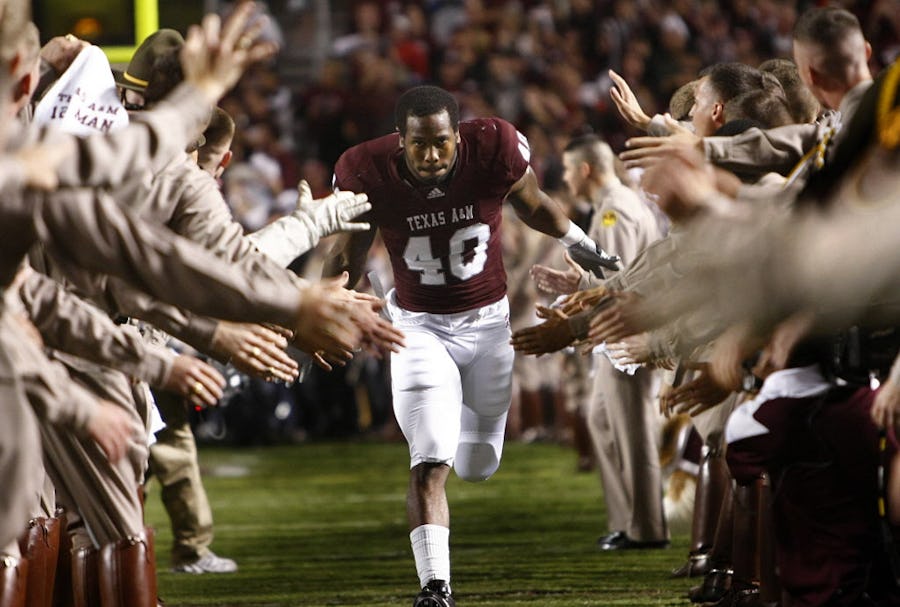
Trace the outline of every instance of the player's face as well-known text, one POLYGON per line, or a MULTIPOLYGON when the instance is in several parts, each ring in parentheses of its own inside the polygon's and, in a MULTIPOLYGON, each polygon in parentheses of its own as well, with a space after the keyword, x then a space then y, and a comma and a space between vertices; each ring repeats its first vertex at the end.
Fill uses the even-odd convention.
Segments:
POLYGON ((439 113, 421 117, 407 116, 406 134, 400 136, 400 144, 404 151, 405 161, 412 174, 424 183, 439 183, 448 177, 456 161, 457 146, 459 142, 459 133, 452 128, 448 112, 444 110, 439 113))

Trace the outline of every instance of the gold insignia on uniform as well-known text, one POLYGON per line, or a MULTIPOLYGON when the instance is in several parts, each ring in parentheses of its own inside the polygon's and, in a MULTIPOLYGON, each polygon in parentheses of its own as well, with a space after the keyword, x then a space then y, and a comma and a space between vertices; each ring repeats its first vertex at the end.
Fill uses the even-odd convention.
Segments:
POLYGON ((893 63, 885 77, 879 96, 877 110, 877 124, 879 141, 884 148, 892 150, 900 146, 900 107, 896 107, 900 101, 898 97, 898 84, 900 84, 900 59, 893 63))
POLYGON ((609 211, 605 211, 602 216, 602 225, 605 227, 611 227, 615 225, 617 221, 617 216, 615 212, 611 210, 609 211))

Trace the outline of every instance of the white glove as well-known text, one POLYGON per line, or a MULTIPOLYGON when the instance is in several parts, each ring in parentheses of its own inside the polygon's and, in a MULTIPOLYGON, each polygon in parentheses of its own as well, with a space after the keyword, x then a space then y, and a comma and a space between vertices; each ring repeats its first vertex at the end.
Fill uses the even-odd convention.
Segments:
POLYGON ((365 222, 351 222, 355 217, 370 210, 371 206, 365 193, 357 194, 347 191, 338 191, 324 198, 314 200, 309 185, 304 179, 298 185, 297 206, 291 214, 277 220, 248 236, 260 252, 272 258, 281 265, 285 266, 302 254, 314 247, 321 238, 339 232, 365 231, 370 229, 370 224, 365 222))
POLYGON ((361 222, 354 223, 350 221, 359 215, 371 210, 371 206, 365 193, 358 194, 348 191, 337 191, 323 199, 313 200, 309 184, 302 179, 298 185, 298 199, 297 206, 292 215, 298 218, 309 217, 318 233, 320 239, 337 232, 365 231, 370 229, 369 223, 361 222))

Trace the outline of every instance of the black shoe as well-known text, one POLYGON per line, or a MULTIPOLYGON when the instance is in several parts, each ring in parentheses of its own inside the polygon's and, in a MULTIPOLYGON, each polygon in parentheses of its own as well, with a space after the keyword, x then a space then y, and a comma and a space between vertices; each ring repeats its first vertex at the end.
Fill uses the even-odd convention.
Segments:
POLYGON ((657 549, 669 547, 669 540, 649 541, 641 541, 633 540, 620 530, 598 539, 598 547, 602 550, 606 551, 636 549, 657 549))
POLYGON ((621 539, 627 537, 623 531, 613 531, 608 534, 597 539, 597 545, 603 549, 603 546, 615 543, 621 541, 621 539))
POLYGON ((451 595, 450 587, 445 581, 436 579, 428 582, 428 583, 417 596, 414 601, 413 607, 455 607, 455 602, 451 595))

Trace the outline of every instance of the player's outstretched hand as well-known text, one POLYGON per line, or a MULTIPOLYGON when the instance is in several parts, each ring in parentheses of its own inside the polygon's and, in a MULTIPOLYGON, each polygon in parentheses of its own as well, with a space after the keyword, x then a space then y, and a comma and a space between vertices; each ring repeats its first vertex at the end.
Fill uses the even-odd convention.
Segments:
POLYGON ((276 44, 260 40, 260 33, 265 22, 263 17, 254 19, 257 8, 253 2, 238 3, 236 10, 223 23, 217 14, 206 14, 200 25, 190 25, 180 57, 186 81, 201 89, 210 104, 214 104, 229 90, 233 87, 249 65, 272 57, 278 49, 276 44))
POLYGON ((215 406, 223 394, 225 379, 216 369, 198 358, 187 355, 177 355, 175 359, 173 365, 163 389, 183 396, 192 406, 205 407, 215 406))
POLYGON ((516 351, 526 354, 540 355, 557 351, 569 346, 576 340, 567 318, 560 311, 540 324, 516 331, 512 336, 511 343, 516 351))
POLYGON ((348 278, 346 272, 341 276, 306 285, 301 292, 301 300, 294 325, 294 345, 319 359, 341 363, 351 359, 353 351, 361 346, 363 334, 355 321, 352 301, 346 296, 344 287, 348 278))
POLYGON ((310 187, 306 180, 301 180, 298 185, 298 199, 296 208, 293 215, 311 227, 318 237, 322 238, 338 232, 346 232, 365 231, 370 229, 370 224, 365 222, 352 222, 354 218, 370 210, 371 206, 365 193, 358 194, 348 191, 339 191, 321 199, 313 199, 310 187))
POLYGON ((581 268, 592 273, 599 278, 604 278, 603 270, 616 271, 620 269, 618 256, 612 255, 606 252, 589 238, 585 238, 580 242, 567 247, 567 253, 581 268))
POLYGON ((567 251, 564 255, 569 270, 563 271, 538 264, 532 266, 529 272, 539 290, 552 295, 572 294, 577 291, 584 272, 579 264, 574 261, 567 251))
POLYGON ((277 380, 291 383, 298 378, 299 366, 286 352, 288 340, 284 333, 259 324, 220 321, 213 336, 212 347, 217 358, 228 361, 241 371, 268 381, 277 380))

